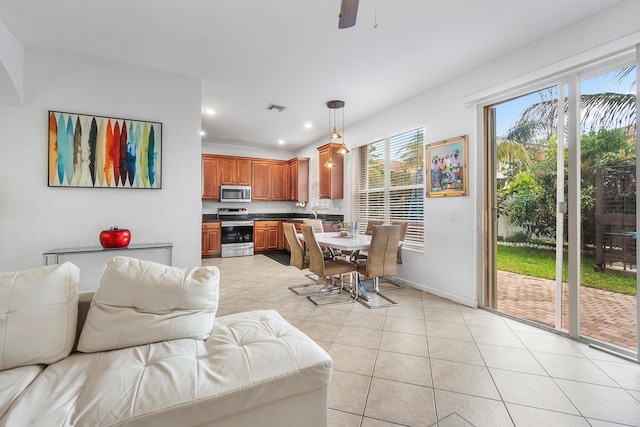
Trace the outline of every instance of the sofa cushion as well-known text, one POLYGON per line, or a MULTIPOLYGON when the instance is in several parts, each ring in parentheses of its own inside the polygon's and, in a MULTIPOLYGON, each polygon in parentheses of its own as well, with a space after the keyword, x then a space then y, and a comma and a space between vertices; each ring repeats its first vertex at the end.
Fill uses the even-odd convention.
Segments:
POLYGON ((66 359, 48 367, 35 383, 15 404, 2 422, 8 425, 38 425, 45 419, 48 426, 84 425, 89 426, 105 425, 150 426, 199 426, 276 401, 326 387, 331 378, 332 360, 322 348, 272 310, 265 310, 228 315, 217 319, 210 338, 206 341, 187 339, 170 341, 107 352, 87 354, 75 353, 66 359))
POLYGON ((71 351, 76 336, 79 269, 72 262, 9 273, 0 273, 0 371, 24 365, 53 363, 67 356, 71 351))
POLYGON ((92 302, 78 342, 78 350, 82 352, 91 352, 118 349, 156 342, 185 338, 206 339, 210 335, 218 305, 219 270, 215 267, 198 267, 188 270, 133 258, 119 256, 108 260, 100 284, 92 302))
POLYGON ((29 365, 2 371, 0 371, 0 420, 4 415, 12 404, 20 395, 37 377, 44 369, 46 365, 29 365))

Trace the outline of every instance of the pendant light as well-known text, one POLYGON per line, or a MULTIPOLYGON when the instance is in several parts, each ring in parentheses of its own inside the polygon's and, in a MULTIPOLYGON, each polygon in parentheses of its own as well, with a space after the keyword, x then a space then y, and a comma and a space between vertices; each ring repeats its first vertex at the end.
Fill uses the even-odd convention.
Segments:
MULTIPOLYGON (((344 135, 342 139, 342 144, 340 148, 336 151, 340 154, 343 155, 349 153, 349 151, 346 146, 345 144, 345 140, 344 135)), ((345 134, 344 125, 344 106, 342 109, 342 116, 343 114, 342 121, 342 129, 343 135, 345 134)))
POLYGON ((345 104, 343 101, 337 100, 334 100, 327 102, 327 106, 330 110, 329 119, 330 129, 331 127, 331 110, 333 110, 333 131, 329 134, 330 139, 340 139, 341 135, 337 132, 336 128, 335 111, 336 109, 343 108, 345 104))
MULTIPOLYGON (((344 110, 345 102, 340 100, 333 100, 328 102, 327 101, 327 106, 330 110, 329 119, 329 127, 331 130, 331 110, 333 110, 333 130, 329 137, 333 140, 338 139, 342 139, 342 145, 337 152, 342 155, 343 155, 349 152, 344 142, 344 139, 336 129, 336 124, 335 109, 342 109, 342 132, 344 135, 344 110)), ((330 164, 332 165, 325 164, 325 166, 330 167, 334 166, 336 164, 330 164)), ((333 163, 331 157, 327 163, 333 163)))

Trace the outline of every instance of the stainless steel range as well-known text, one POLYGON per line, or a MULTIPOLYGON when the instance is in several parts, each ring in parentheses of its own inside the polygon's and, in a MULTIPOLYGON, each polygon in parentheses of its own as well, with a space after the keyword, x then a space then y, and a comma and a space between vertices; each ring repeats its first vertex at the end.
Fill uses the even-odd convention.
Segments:
POLYGON ((254 254, 254 221, 248 218, 248 208, 218 208, 218 217, 221 221, 221 257, 249 256, 254 254))

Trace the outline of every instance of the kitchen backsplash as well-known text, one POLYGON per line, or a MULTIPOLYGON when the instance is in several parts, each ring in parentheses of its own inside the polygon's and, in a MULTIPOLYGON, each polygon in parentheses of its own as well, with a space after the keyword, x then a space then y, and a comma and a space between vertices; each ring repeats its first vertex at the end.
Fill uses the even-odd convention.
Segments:
POLYGON ((286 217, 290 217, 289 214, 294 214, 302 217, 306 216, 313 217, 316 210, 318 217, 336 216, 342 218, 344 214, 342 211, 342 204, 337 200, 319 200, 315 203, 307 204, 303 207, 297 206, 292 202, 261 202, 239 203, 225 203, 209 201, 204 200, 202 204, 202 215, 208 215, 217 214, 219 208, 247 208, 250 214, 286 214, 286 217))

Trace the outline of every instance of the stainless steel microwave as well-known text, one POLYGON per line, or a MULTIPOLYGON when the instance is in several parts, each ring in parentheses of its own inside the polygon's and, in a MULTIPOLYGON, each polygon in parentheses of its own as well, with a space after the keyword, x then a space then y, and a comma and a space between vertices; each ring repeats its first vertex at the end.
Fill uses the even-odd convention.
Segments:
POLYGON ((251 202, 251 186, 224 185, 220 185, 220 202, 251 202))

